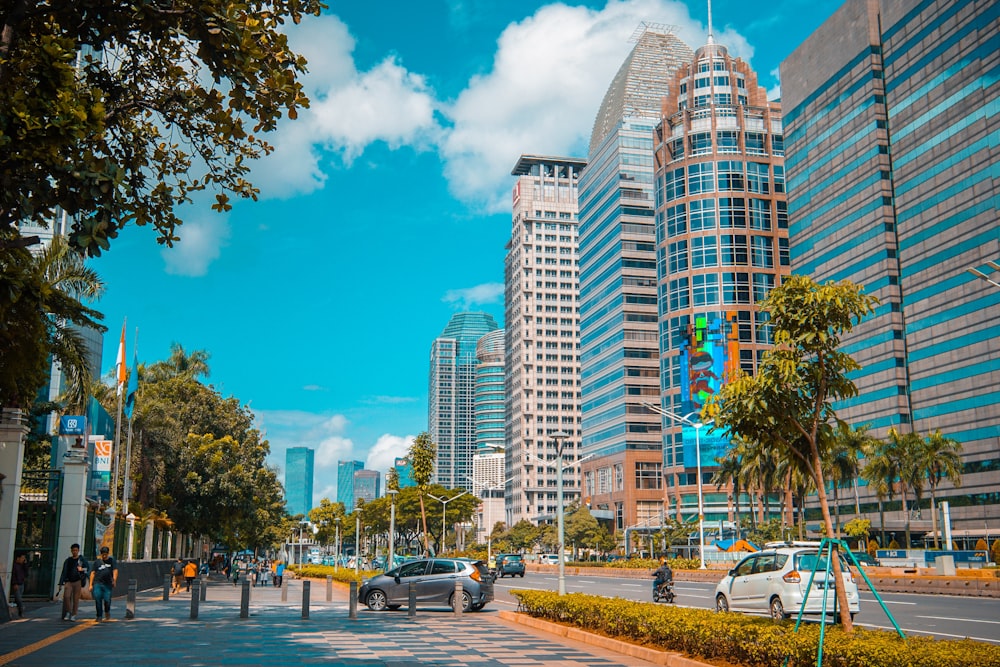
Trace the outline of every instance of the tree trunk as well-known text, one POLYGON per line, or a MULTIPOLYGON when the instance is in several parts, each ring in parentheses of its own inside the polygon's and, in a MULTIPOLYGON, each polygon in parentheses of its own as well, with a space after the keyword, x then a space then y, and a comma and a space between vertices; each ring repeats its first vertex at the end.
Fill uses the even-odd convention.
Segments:
POLYGON ((853 481, 853 487, 855 502, 855 512, 858 519, 861 515, 860 506, 860 502, 858 486, 858 481, 856 476, 853 481))
POLYGON ((422 491, 419 495, 423 528, 423 532, 425 549, 424 557, 429 557, 429 538, 427 528, 427 520, 423 494, 422 491))
POLYGON ((839 504, 838 483, 833 485, 834 508, 835 516, 835 523, 834 528, 836 533, 832 536, 840 540, 840 526, 841 524, 839 508, 839 504))
POLYGON ((905 537, 906 541, 903 547, 906 551, 910 548, 911 540, 910 510, 909 509, 905 483, 901 483, 902 491, 902 501, 904 513, 905 529, 905 537))
POLYGON ((885 529, 884 516, 884 508, 883 501, 880 497, 878 500, 878 504, 880 521, 881 539, 880 547, 884 549, 887 548, 886 541, 885 529))
MULTIPOLYGON (((834 578, 836 599, 838 604, 841 623, 845 633, 853 633, 853 623, 848 605, 838 547, 834 544, 832 549, 831 560, 834 578)), ((828 535, 833 535, 833 521, 830 513, 823 481, 822 464, 817 445, 813 441, 810 445, 812 457, 812 463, 821 510, 828 535)))
POLYGON ((939 548, 938 528, 936 502, 936 486, 933 482, 930 484, 931 498, 932 530, 934 537, 934 550, 939 548))

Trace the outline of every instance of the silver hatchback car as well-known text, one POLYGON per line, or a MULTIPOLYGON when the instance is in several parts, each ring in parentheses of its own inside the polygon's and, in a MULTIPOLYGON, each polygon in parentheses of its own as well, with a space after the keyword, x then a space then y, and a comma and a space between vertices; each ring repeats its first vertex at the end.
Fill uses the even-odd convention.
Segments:
MULTIPOLYGON (((766 613, 777 621, 798 614, 803 605, 810 577, 815 569, 812 587, 805 605, 804 614, 822 614, 825 596, 827 613, 832 614, 834 609, 835 589, 832 579, 828 583, 826 573, 828 556, 819 557, 818 546, 797 544, 768 548, 743 559, 720 581, 715 590, 716 611, 740 611, 766 613)), ((861 610, 857 583, 845 559, 841 554, 840 558, 849 611, 852 619, 861 610)))
POLYGON ((374 611, 394 610, 408 604, 409 586, 414 583, 417 606, 438 605, 451 605, 457 579, 462 581, 462 611, 478 611, 495 598, 492 577, 485 563, 466 559, 433 558, 409 561, 385 573, 366 580, 359 589, 359 600, 374 611))

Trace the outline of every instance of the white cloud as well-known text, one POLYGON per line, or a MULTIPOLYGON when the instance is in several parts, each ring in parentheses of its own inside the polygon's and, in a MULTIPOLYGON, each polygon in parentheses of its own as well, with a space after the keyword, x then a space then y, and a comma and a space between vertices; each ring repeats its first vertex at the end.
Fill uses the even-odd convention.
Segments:
POLYGON ((775 68, 770 71, 770 76, 775 80, 775 85, 767 90, 767 100, 772 101, 780 99, 781 94, 780 83, 780 68, 775 68))
POLYGON ((416 437, 412 435, 398 436, 384 433, 369 450, 365 463, 366 469, 380 471, 383 475, 383 485, 385 481, 384 475, 393 464, 395 458, 405 456, 416 437))
POLYGON ((501 301, 504 293, 504 285, 500 283, 485 283, 469 288, 448 290, 441 301, 454 304, 461 310, 467 310, 477 305, 491 304, 501 301))
POLYGON ((209 210, 204 210, 192 216, 186 216, 185 222, 177 231, 180 238, 171 249, 164 247, 161 251, 167 273, 177 275, 196 277, 205 275, 211 262, 220 256, 221 248, 225 246, 230 236, 229 218, 228 214, 222 214, 209 210))

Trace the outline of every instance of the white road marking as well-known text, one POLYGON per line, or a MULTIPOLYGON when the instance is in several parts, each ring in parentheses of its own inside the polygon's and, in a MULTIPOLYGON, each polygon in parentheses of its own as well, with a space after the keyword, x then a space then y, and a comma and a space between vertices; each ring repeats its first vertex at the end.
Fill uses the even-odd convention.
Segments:
POLYGON ((978 619, 962 618, 939 617, 933 616, 919 616, 918 614, 917 618, 922 618, 936 620, 954 621, 963 622, 972 622, 993 624, 1000 625, 1000 621, 994 621, 978 619))
MULTIPOLYGON (((882 600, 885 604, 908 605, 916 605, 919 603, 913 602, 900 601, 886 600, 882 600)), ((873 604, 877 604, 876 598, 870 598, 860 597, 861 601, 865 602, 869 602, 873 604)))
POLYGON ((621 584, 622 587, 632 587, 639 588, 644 586, 640 584, 639 584, 621 584))
POLYGON ((594 584, 597 582, 592 581, 580 580, 575 580, 575 583, 586 584, 594 584))

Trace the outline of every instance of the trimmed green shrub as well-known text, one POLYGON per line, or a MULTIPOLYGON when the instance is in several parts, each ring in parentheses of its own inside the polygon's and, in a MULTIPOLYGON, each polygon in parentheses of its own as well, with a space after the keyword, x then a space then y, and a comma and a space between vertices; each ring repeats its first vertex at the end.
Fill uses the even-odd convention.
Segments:
POLYGON ((995 565, 1000 565, 1000 539, 995 539, 992 546, 991 551, 991 559, 995 565))
MULTIPOLYGON (((814 623, 804 624, 795 633, 793 620, 775 624, 771 619, 700 609, 691 609, 574 593, 562 596, 550 591, 516 590, 511 592, 520 602, 520 608, 531 616, 562 623, 627 641, 707 659, 719 659, 744 667, 772 667, 787 662, 788 667, 804 667, 816 664, 820 626, 814 623)), ((856 628, 853 634, 844 633, 839 626, 826 626, 823 664, 842 667, 1000 667, 1000 647, 968 640, 956 641, 918 637, 900 638, 894 633, 856 628)))
POLYGON ((333 566, 317 565, 289 565, 286 569, 295 573, 296 576, 302 578, 312 578, 325 579, 327 575, 332 575, 334 581, 345 582, 360 581, 364 578, 372 576, 378 573, 370 571, 363 572, 361 576, 356 575, 353 569, 348 569, 343 567, 337 568, 333 566))

